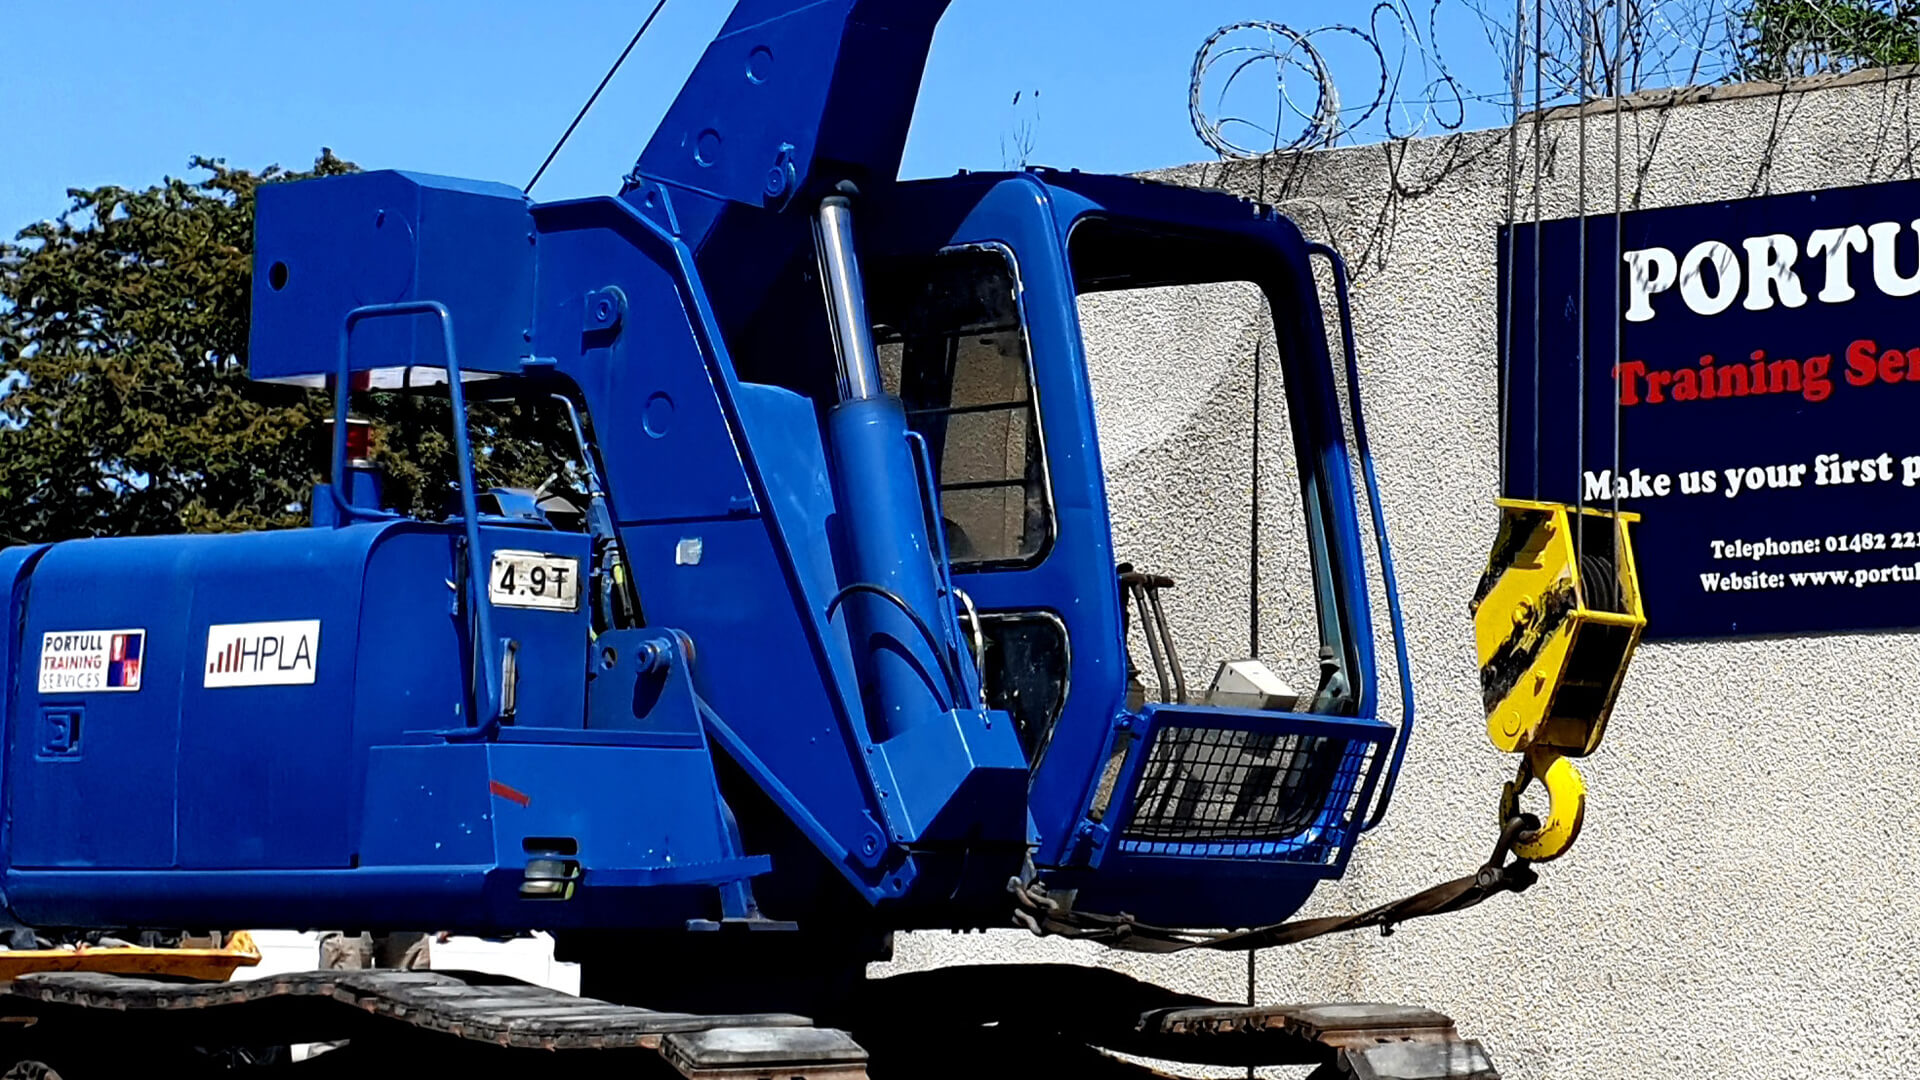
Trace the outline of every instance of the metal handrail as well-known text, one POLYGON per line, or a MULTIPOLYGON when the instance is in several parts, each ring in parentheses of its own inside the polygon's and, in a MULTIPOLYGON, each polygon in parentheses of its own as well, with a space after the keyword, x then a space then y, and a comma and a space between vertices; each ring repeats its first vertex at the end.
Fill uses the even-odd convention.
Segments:
MULTIPOLYGON (((909 430, 905 437, 915 462, 922 499, 923 515, 933 551, 941 595, 942 613, 951 625, 957 628, 959 615, 951 571, 951 557, 942 520, 938 494, 941 490, 935 477, 929 443, 919 431, 909 430)), ((949 641, 948 656, 965 693, 957 693, 954 708, 960 708, 959 697, 984 702, 984 674, 975 663, 972 680, 965 678, 965 669, 960 663, 960 642, 949 641)))
POLYGON ((342 321, 336 378, 331 497, 343 523, 356 519, 393 520, 403 516, 391 512, 351 506, 339 487, 346 468, 348 407, 351 384, 350 337, 353 327, 363 321, 387 317, 432 314, 440 324, 448 383, 455 455, 460 475, 458 487, 468 558, 468 576, 477 626, 470 687, 477 713, 487 718, 479 725, 436 732, 452 742, 490 738, 497 730, 503 717, 505 688, 495 676, 491 657, 494 646, 489 603, 483 588, 487 578, 481 552, 472 450, 467 425, 467 413, 450 311, 438 301, 420 300, 362 306, 350 310, 342 321))
POLYGON ((1381 564, 1383 586, 1388 606, 1402 700, 1402 717, 1391 760, 1372 813, 1361 827, 1361 831, 1371 830, 1382 821, 1393 794, 1415 723, 1415 703, 1403 616, 1393 558, 1373 458, 1362 409, 1357 354, 1348 292, 1349 278, 1343 258, 1331 248, 1317 243, 1308 245, 1308 256, 1324 256, 1332 268, 1356 448, 1368 497, 1370 512, 1381 564))
POLYGON ((1123 608, 1129 599, 1137 609, 1143 637, 1153 664, 1162 703, 1189 704, 1188 688, 1160 597, 1160 591, 1175 584, 1174 579, 1166 576, 1149 574, 1133 569, 1130 564, 1122 564, 1119 575, 1123 608))

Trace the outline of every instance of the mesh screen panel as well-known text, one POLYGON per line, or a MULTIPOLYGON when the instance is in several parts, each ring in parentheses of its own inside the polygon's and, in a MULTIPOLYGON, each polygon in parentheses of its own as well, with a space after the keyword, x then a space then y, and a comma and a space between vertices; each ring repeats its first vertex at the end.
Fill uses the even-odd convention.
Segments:
POLYGON ((1247 856, 1323 862, 1337 857, 1377 744, 1331 736, 1264 733, 1225 728, 1169 725, 1157 731, 1136 783, 1131 814, 1121 834, 1123 849, 1145 853, 1187 853, 1196 846, 1257 845, 1247 856))

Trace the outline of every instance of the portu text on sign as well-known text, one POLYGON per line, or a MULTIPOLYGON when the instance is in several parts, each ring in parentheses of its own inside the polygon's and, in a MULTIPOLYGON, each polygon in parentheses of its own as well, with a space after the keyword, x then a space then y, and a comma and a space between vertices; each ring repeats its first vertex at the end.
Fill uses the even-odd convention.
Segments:
POLYGON ((1636 543, 1651 637, 1708 637, 1920 625, 1920 578, 1904 542, 1920 533, 1920 353, 1920 182, 1904 182, 1626 213, 1617 224, 1612 214, 1516 226, 1499 236, 1504 431, 1502 491, 1512 497, 1614 503, 1643 514, 1636 543), (1745 572, 1753 588, 1728 586, 1722 551, 1762 552, 1745 572))
POLYGON ((1630 322, 1647 322, 1658 316, 1653 297, 1677 288, 1679 298, 1693 313, 1710 317, 1726 310, 1738 299, 1748 311, 1765 311, 1777 303, 1796 308, 1809 303, 1800 268, 1803 251, 1820 275, 1821 286, 1815 297, 1820 303, 1835 304, 1854 300, 1855 262, 1870 262, 1872 286, 1887 297, 1907 297, 1920 293, 1920 269, 1902 274, 1899 263, 1903 235, 1912 230, 1912 237, 1904 242, 1909 267, 1916 263, 1915 248, 1920 245, 1920 221, 1889 221, 1819 228, 1809 231, 1803 246, 1793 235, 1777 232, 1740 239, 1744 258, 1722 239, 1704 239, 1679 256, 1668 247, 1654 246, 1625 252, 1629 303, 1624 317, 1630 322))

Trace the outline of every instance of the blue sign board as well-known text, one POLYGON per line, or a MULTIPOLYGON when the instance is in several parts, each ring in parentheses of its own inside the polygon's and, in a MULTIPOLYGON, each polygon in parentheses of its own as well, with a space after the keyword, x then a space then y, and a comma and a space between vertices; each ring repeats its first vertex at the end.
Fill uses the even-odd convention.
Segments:
POLYGON ((1640 513, 1636 547, 1651 636, 1670 640, 1920 626, 1920 181, 1587 217, 1582 274, 1582 219, 1516 225, 1500 233, 1502 489, 1507 496, 1622 508, 1640 513))

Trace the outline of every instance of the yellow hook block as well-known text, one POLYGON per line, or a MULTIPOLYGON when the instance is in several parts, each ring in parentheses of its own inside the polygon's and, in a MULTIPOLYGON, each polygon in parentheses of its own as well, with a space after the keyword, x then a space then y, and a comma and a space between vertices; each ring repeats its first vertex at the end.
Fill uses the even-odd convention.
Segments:
POLYGON ((1523 858, 1542 862, 1564 853, 1576 839, 1585 811, 1586 785, 1569 758, 1590 755, 1600 743, 1624 674, 1646 624, 1628 528, 1639 516, 1549 503, 1502 499, 1499 534, 1472 603, 1489 737, 1499 750, 1526 755, 1516 780, 1506 785, 1501 801, 1502 825, 1517 811, 1519 795, 1536 778, 1545 786, 1550 808, 1542 828, 1521 838, 1511 850, 1523 858))
POLYGON ((1539 828, 1518 837, 1512 848, 1514 854, 1532 861, 1549 861, 1563 854, 1576 841, 1584 820, 1587 790, 1583 777, 1568 757, 1548 749, 1536 748, 1528 751, 1519 776, 1504 785, 1500 802, 1500 819, 1503 825, 1520 812, 1519 797, 1533 779, 1539 779, 1547 793, 1548 811, 1539 828))
POLYGON ((1622 678, 1645 625, 1629 533, 1638 515, 1502 498, 1499 534, 1473 601, 1482 694, 1491 741, 1501 750, 1518 753, 1538 744, 1571 756, 1586 756, 1598 747, 1622 678))

